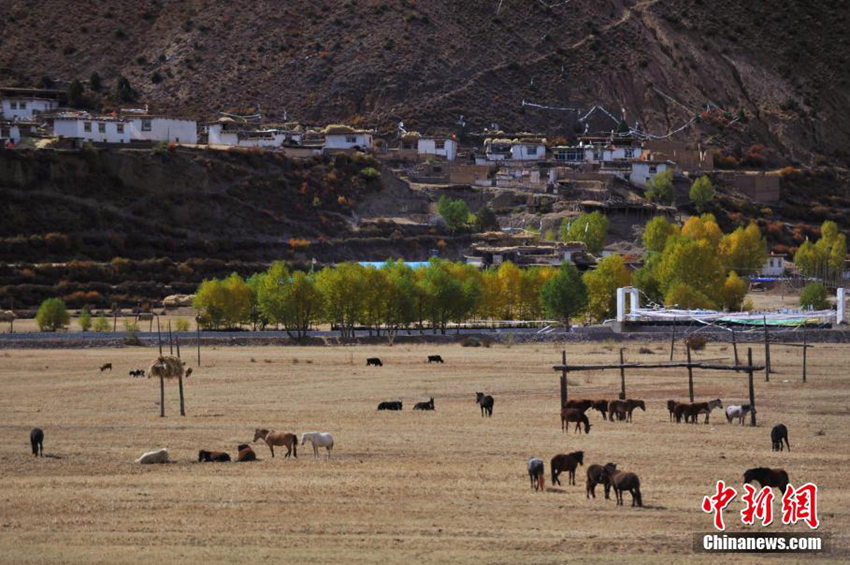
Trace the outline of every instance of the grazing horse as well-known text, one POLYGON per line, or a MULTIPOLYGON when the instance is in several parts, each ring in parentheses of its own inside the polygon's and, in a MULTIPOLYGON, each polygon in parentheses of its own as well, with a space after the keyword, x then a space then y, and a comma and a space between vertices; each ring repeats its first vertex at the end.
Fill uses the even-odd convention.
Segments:
POLYGON ((615 399, 608 402, 608 421, 614 421, 615 416, 621 421, 626 419, 628 412, 628 406, 626 401, 624 400, 615 399))
POLYGON ((255 434, 253 440, 254 443, 259 439, 263 439, 270 449, 272 458, 274 458, 274 453, 273 446, 284 446, 288 449, 284 457, 285 458, 292 456, 297 458, 297 448, 298 440, 296 434, 281 432, 277 432, 273 430, 263 429, 255 429, 255 434))
POLYGON ((402 401, 385 401, 378 404, 377 410, 401 411, 403 406, 402 401))
POLYGON ((789 482, 789 478, 787 472, 783 469, 773 469, 761 467, 759 468, 753 468, 746 471, 743 476, 743 481, 745 484, 756 480, 762 487, 768 486, 777 488, 784 493, 789 482))
MULTIPOLYGON (((678 401, 674 400, 668 400, 667 402, 667 406, 669 413, 669 420, 672 422, 674 418, 674 413, 676 409, 676 407, 680 404, 678 401)), ((677 417, 677 421, 678 423, 678 419, 677 417)))
POLYGON ((43 446, 44 432, 39 428, 33 428, 30 433, 30 439, 32 451, 34 456, 43 456, 43 446))
POLYGON ((109 370, 111 371, 112 369, 112 364, 110 363, 104 363, 100 368, 100 372, 102 372, 108 369, 109 370))
POLYGON ((199 462, 230 462, 231 458, 228 453, 223 452, 207 451, 203 450, 199 450, 198 459, 199 462))
POLYGON ((607 414, 608 400, 598 400, 592 402, 591 408, 601 413, 603 420, 607 419, 607 414))
POLYGON ((593 400, 581 399, 574 400, 568 400, 563 407, 576 409, 582 412, 586 412, 593 404, 593 400))
POLYGON ((782 441, 784 441, 790 453, 790 445, 788 441, 788 431, 785 425, 780 423, 773 427, 771 431, 772 451, 783 451, 783 446, 782 441))
POLYGON ((550 466, 552 478, 552 483, 560 485, 559 476, 563 471, 569 472, 568 480, 568 484, 575 485, 575 473, 578 465, 583 465, 583 451, 577 451, 566 454, 558 454, 551 459, 550 466))
POLYGON ((561 412, 561 419, 562 431, 566 432, 570 422, 576 422, 575 432, 580 432, 580 428, 581 424, 584 424, 586 434, 588 434, 591 426, 587 417, 583 412, 573 408, 563 408, 561 412))
POLYGON ((257 460, 256 455, 252 448, 247 444, 241 444, 237 446, 238 452, 236 462, 249 462, 257 460))
POLYGON ((748 404, 743 405, 727 405, 725 412, 728 423, 732 423, 733 419, 738 418, 740 425, 743 425, 745 417, 749 412, 756 413, 756 410, 748 404))
POLYGON ((480 405, 482 417, 484 417, 486 412, 487 417, 492 417, 494 401, 493 397, 480 392, 476 392, 476 403, 480 405))
POLYGON ((623 491, 629 491, 632 496, 632 507, 637 506, 642 507, 642 498, 640 490, 640 481, 637 475, 631 472, 619 471, 612 465, 608 464, 603 469, 603 473, 608 476, 611 486, 614 490, 618 506, 623 506, 623 491))
POLYGON ((136 463, 143 464, 161 464, 168 463, 168 450, 164 448, 157 451, 148 452, 144 453, 141 457, 136 460, 136 463))
POLYGON ((625 399, 625 405, 627 417, 627 421, 630 422, 632 421, 632 414, 635 408, 640 408, 644 411, 646 411, 645 403, 643 400, 633 399, 625 399))
POLYGON ((444 361, 440 355, 428 355, 427 360, 428 363, 435 363, 433 362, 440 363, 444 363, 444 361))
POLYGON ((722 401, 718 398, 707 402, 695 403, 690 405, 686 412, 686 418, 692 418, 692 423, 696 424, 698 415, 704 413, 705 417, 704 423, 708 425, 710 412, 716 407, 723 408, 722 401))
POLYGON ((417 410, 432 411, 434 410, 434 398, 432 397, 428 400, 430 401, 415 403, 413 410, 417 410))
MULTIPOLYGON (((587 498, 595 498, 595 489, 596 485, 602 483, 604 487, 604 493, 605 499, 610 499, 610 490, 611 484, 607 473, 605 473, 605 469, 602 465, 594 464, 588 467, 587 472, 586 495, 587 498)), ((616 464, 609 463, 604 467, 609 467, 613 470, 616 470, 616 464)))
POLYGON ((311 441, 314 453, 314 458, 318 458, 318 447, 325 447, 327 451, 327 457, 331 458, 331 451, 334 445, 334 439, 330 433, 314 432, 309 432, 302 435, 301 445, 305 445, 307 441, 311 441))
POLYGON ((543 490, 545 481, 544 462, 538 458, 530 458, 527 464, 528 472, 531 484, 531 488, 535 490, 543 490))
POLYGON ((140 377, 144 377, 145 375, 145 370, 143 369, 137 369, 133 370, 130 370, 128 375, 134 378, 140 377))
POLYGON ((191 367, 186 369, 184 377, 187 379, 192 375, 193 370, 191 367))
POLYGON ((374 357, 372 358, 367 358, 366 366, 383 366, 383 364, 380 358, 374 357))

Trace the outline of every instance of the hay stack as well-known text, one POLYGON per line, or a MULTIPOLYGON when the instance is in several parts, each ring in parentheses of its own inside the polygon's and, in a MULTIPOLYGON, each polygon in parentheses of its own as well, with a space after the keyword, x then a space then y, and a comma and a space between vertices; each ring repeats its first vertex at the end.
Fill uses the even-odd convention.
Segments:
POLYGON ((184 362, 178 358, 173 356, 161 356, 149 367, 148 374, 153 377, 161 377, 166 379, 179 378, 184 375, 184 362))
POLYGON ((11 322, 15 320, 16 316, 13 311, 9 310, 4 311, 0 311, 0 322, 11 322))

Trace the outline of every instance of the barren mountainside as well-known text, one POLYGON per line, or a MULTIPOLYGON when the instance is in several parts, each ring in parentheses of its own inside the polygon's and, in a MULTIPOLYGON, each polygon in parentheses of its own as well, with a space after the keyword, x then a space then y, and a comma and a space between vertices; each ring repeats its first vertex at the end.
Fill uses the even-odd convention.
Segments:
MULTIPOLYGON (((437 0, 260 1, 246 4, 218 1, 7 1, 0 6, 0 78, 4 84, 33 85, 46 76, 60 85, 75 78, 86 80, 95 71, 103 78, 105 94, 94 94, 96 102, 112 106, 109 95, 119 74, 128 77, 141 103, 149 102, 154 109, 212 118, 220 109, 260 106, 269 119, 288 118, 310 123, 349 121, 392 131, 399 119, 413 129, 456 128, 462 114, 468 132, 477 132, 495 121, 504 131, 535 130, 568 137, 584 126, 575 124, 579 112, 522 106, 523 101, 585 113, 596 104, 644 130, 661 136, 700 115, 700 119, 680 134, 741 156, 753 142, 766 145, 769 164, 848 164, 850 136, 848 4, 839 0, 794 1, 777 3, 730 1, 515 0, 464 2, 437 0), (703 114, 706 103, 723 109, 703 114)), ((589 120, 590 130, 608 131, 618 124, 600 112, 589 120)))

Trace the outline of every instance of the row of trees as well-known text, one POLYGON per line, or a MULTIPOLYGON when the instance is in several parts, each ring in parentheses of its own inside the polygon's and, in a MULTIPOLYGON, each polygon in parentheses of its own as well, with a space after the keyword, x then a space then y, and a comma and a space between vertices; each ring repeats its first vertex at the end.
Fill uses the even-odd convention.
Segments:
POLYGON ((847 253, 846 235, 839 232, 837 224, 831 221, 825 221, 821 227, 821 237, 816 243, 807 239, 798 249, 794 256, 794 263, 803 275, 816 278, 825 281, 832 282, 842 277, 845 267, 845 260, 847 253))

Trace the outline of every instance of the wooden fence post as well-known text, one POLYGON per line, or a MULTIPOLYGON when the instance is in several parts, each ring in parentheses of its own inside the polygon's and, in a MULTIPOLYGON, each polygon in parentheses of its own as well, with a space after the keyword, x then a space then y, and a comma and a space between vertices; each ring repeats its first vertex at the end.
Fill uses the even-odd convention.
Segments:
POLYGON ((804 383, 807 382, 807 351, 808 347, 806 334, 804 332, 803 337, 803 359, 802 376, 802 380, 804 383))
POLYGON ((748 375, 749 397, 751 409, 750 412, 751 426, 755 427, 756 425, 755 393, 754 391, 752 355, 752 348, 748 348, 748 375))
MULTIPOLYGON (((161 331, 159 317, 157 314, 156 318, 157 322, 158 347, 159 345, 159 356, 162 357, 162 346, 161 331)), ((152 321, 151 319, 151 323, 152 325, 152 321)))
POLYGON ((672 331, 671 335, 670 350, 670 361, 673 361, 674 349, 675 338, 676 322, 674 318, 672 331))
POLYGON ((567 381, 566 358, 566 353, 565 348, 562 352, 562 373, 560 379, 560 386, 561 408, 563 409, 566 405, 568 398, 567 381))
POLYGON ((160 388, 161 396, 160 394, 161 408, 161 412, 160 417, 164 417, 165 413, 164 412, 164 401, 165 397, 164 388, 164 377, 160 375, 160 388))
POLYGON ((626 400, 625 370, 623 366, 624 362, 624 348, 620 348, 620 366, 621 386, 621 390, 619 396, 621 400, 626 400))
POLYGON ((201 347, 200 343, 201 341, 201 337, 199 321, 198 322, 196 318, 196 332, 197 354, 197 363, 200 368, 201 365, 201 347))
POLYGON ((770 347, 768 333, 768 328, 766 322, 766 316, 763 317, 764 331, 765 355, 765 381, 769 383, 769 375, 771 371, 770 364, 770 347))
POLYGON ((734 353, 735 365, 738 366, 739 364, 739 359, 737 347, 736 336, 734 329, 731 330, 732 334, 732 338, 733 348, 734 353))
POLYGON ((176 352, 178 358, 182 357, 181 356, 180 353, 179 336, 175 336, 176 352))
POLYGON ((686 344, 687 357, 688 367, 688 377, 689 393, 690 403, 694 403, 694 394, 692 373, 691 358, 691 349, 689 344, 686 344))
POLYGON ((184 402, 183 381, 183 374, 182 368, 178 378, 179 393, 180 409, 180 415, 185 416, 184 402))
POLYGON ((173 355, 172 333, 171 324, 170 319, 169 318, 168 325, 168 329, 169 345, 170 355, 173 355))

